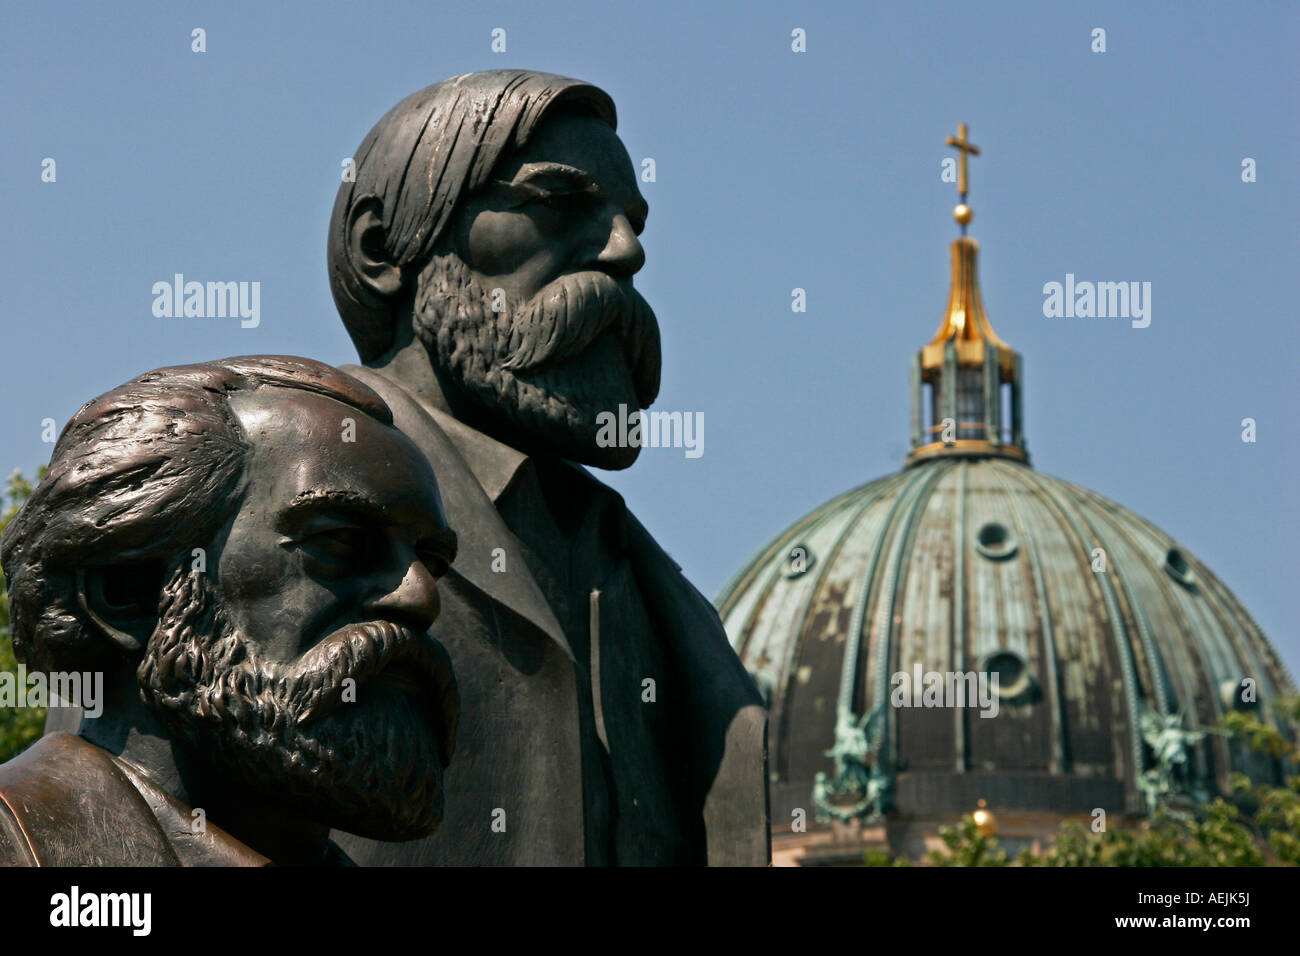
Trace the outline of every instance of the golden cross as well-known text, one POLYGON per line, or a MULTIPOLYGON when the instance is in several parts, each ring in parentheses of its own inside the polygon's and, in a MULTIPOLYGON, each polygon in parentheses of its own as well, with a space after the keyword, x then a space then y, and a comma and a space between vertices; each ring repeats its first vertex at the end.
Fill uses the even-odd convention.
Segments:
POLYGON ((956 137, 948 136, 946 140, 947 145, 955 147, 959 150, 959 162, 958 191, 964 203, 968 189, 967 174, 967 154, 979 155, 980 151, 978 147, 968 141, 967 136, 967 127, 966 123, 959 123, 958 128, 958 133, 956 137))

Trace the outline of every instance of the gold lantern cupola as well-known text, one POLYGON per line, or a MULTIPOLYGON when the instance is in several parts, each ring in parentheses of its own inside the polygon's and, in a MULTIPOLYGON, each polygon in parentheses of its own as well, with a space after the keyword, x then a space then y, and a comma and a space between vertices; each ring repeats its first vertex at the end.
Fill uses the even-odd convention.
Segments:
POLYGON ((974 214, 967 202, 967 156, 979 154, 979 149, 967 140, 967 124, 959 124, 957 137, 948 136, 947 143, 958 150, 958 189, 960 201, 953 211, 962 233, 951 245, 951 289, 946 313, 935 337, 915 354, 911 371, 911 449, 904 466, 938 456, 998 456, 1029 462, 1022 429, 1021 356, 997 336, 986 314, 980 294, 977 269, 978 242, 965 234, 974 214))

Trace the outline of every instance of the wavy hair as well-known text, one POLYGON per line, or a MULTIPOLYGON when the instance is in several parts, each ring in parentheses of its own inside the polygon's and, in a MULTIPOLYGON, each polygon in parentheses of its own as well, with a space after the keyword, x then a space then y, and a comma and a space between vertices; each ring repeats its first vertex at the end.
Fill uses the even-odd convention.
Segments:
POLYGON ((111 642, 98 639, 96 627, 78 601, 76 572, 96 567, 143 575, 149 567, 162 574, 158 587, 190 556, 192 547, 206 545, 234 512, 243 498, 243 471, 249 443, 227 399, 234 393, 275 386, 314 392, 346 404, 389 426, 393 415, 382 399, 364 384, 330 366, 309 359, 281 356, 247 356, 150 371, 85 404, 62 430, 46 475, 0 538, 0 563, 7 578, 14 654, 35 670, 87 669, 104 661, 111 642))

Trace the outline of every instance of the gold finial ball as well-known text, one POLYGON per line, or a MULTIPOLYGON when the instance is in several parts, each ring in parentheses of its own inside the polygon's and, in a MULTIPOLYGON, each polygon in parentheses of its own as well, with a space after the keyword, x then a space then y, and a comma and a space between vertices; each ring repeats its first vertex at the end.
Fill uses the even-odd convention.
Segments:
POLYGON ((970 223, 973 218, 973 212, 967 204, 963 203, 957 205, 954 209, 954 218, 960 224, 965 225, 970 223))
POLYGON ((996 817, 991 811, 985 808, 985 800, 981 799, 978 802, 978 808, 972 815, 978 833, 983 836, 988 837, 994 836, 997 832, 998 826, 996 817))

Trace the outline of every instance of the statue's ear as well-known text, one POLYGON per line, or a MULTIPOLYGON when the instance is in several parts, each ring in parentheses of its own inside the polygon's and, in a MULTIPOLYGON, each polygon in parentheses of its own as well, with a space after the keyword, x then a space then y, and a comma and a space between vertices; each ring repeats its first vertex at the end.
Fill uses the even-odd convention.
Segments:
POLYGON ((393 263, 388 249, 386 232, 383 223, 383 203, 372 194, 360 198, 350 209, 347 224, 347 250, 359 281, 379 297, 391 297, 401 290, 402 280, 400 267, 393 263))
POLYGON ((135 565, 109 568, 95 567, 80 569, 75 573, 79 606, 108 638, 129 654, 139 653, 144 647, 156 624, 161 585, 161 574, 154 567, 135 565))

